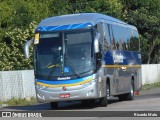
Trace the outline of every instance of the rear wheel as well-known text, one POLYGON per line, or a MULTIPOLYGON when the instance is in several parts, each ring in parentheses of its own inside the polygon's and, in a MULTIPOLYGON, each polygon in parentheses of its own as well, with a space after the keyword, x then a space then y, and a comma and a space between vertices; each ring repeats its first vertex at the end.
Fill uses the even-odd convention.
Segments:
POLYGON ((110 93, 109 84, 107 82, 106 87, 106 95, 102 98, 100 100, 100 106, 105 107, 107 106, 110 93))
POLYGON ((134 82, 132 80, 131 85, 130 93, 127 94, 126 99, 129 100, 133 100, 134 98, 134 82))
POLYGON ((52 102, 50 103, 51 109, 57 109, 58 107, 58 102, 52 102))
POLYGON ((130 92, 126 94, 123 94, 118 96, 120 101, 127 100, 133 100, 134 98, 134 82, 132 80, 131 85, 130 92))

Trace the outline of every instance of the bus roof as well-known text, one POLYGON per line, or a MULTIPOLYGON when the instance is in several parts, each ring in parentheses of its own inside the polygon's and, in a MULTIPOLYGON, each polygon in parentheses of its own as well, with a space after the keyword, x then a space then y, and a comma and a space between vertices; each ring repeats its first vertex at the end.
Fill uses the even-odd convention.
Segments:
POLYGON ((81 13, 77 14, 72 14, 57 16, 52 17, 42 20, 39 24, 37 28, 37 31, 39 27, 40 32, 43 29, 45 31, 47 31, 46 26, 48 27, 50 28, 48 28, 51 32, 51 28, 52 30, 56 30, 56 28, 62 28, 60 29, 68 28, 72 29, 73 27, 76 28, 80 28, 77 26, 93 26, 97 24, 99 22, 105 22, 110 24, 114 24, 127 27, 130 28, 135 29, 137 28, 124 22, 118 19, 114 18, 110 16, 105 15, 98 13, 81 13), (49 26, 54 26, 54 28, 49 27, 49 26), (44 27, 42 28, 40 27, 44 27))

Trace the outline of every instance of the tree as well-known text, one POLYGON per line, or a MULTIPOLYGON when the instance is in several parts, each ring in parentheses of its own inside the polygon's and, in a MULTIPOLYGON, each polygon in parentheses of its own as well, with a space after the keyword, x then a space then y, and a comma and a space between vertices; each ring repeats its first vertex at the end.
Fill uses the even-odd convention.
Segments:
MULTIPOLYGON (((16 70, 29 69, 33 68, 33 64, 32 59, 25 59, 24 54, 24 49, 23 51, 24 44, 27 39, 30 39, 30 36, 33 36, 34 31, 36 24, 36 22, 31 22, 28 28, 24 29, 16 28, 12 29, 12 31, 8 30, 5 34, 5 35, 2 40, 0 44, 0 70, 16 70)), ((32 50, 33 52, 33 47, 32 50)))
POLYGON ((69 2, 69 13, 74 13, 89 12, 96 12, 108 15, 115 17, 121 18, 122 16, 121 11, 122 13, 122 7, 123 7, 121 3, 120 4, 119 0, 68 0, 69 2))
POLYGON ((122 4, 124 4, 124 6, 123 10, 125 14, 124 15, 124 20, 129 21, 129 23, 135 25, 138 29, 141 36, 140 41, 141 39, 142 58, 142 62, 145 63, 154 63, 157 55, 159 54, 157 51, 156 47, 159 45, 160 45, 160 24, 160 0, 122 0, 122 4))
POLYGON ((47 18, 53 16, 67 14, 75 13, 88 12, 98 12, 110 15, 116 17, 121 18, 121 14, 122 4, 116 0, 64 0, 44 0, 31 0, 33 1, 27 0, 1 0, 0 7, 0 61, 0 70, 10 70, 29 69, 33 67, 32 60, 30 59, 28 60, 24 58, 24 54, 23 50, 24 44, 26 39, 29 39, 34 36, 34 33, 35 27, 42 19, 47 18), (37 22, 32 22, 35 21, 37 22))

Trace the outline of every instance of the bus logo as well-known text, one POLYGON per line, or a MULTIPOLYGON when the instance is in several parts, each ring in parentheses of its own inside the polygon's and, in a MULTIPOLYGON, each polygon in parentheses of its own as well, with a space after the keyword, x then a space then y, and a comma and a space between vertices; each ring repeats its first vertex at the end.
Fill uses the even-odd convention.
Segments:
POLYGON ((124 57, 121 53, 119 54, 115 54, 117 53, 113 52, 113 59, 114 63, 123 63, 124 57))
POLYGON ((64 86, 63 88, 62 86, 62 90, 65 91, 68 89, 64 86))

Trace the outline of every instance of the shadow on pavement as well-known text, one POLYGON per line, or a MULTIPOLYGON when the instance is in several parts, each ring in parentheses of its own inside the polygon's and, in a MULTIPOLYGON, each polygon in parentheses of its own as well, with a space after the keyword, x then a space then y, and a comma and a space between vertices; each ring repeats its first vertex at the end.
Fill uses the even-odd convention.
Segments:
POLYGON ((160 90, 159 93, 156 93, 144 94, 137 96, 136 99, 141 99, 154 98, 160 98, 160 90))
MULTIPOLYGON (((53 110, 56 110, 54 111, 59 110, 82 110, 89 109, 93 109, 97 107, 99 107, 99 105, 97 101, 96 100, 95 104, 89 105, 85 105, 87 106, 82 105, 80 101, 72 101, 70 102, 59 102, 59 107, 53 110)), ((9 111, 9 110, 13 111, 11 110, 23 110, 27 111, 30 110, 28 111, 33 110, 52 110, 50 107, 50 103, 41 103, 39 104, 32 105, 26 106, 11 106, 2 108, 1 110, 5 110, 9 111)), ((109 100, 108 105, 112 104, 113 103, 118 102, 118 99, 112 99, 114 100, 109 100)))

